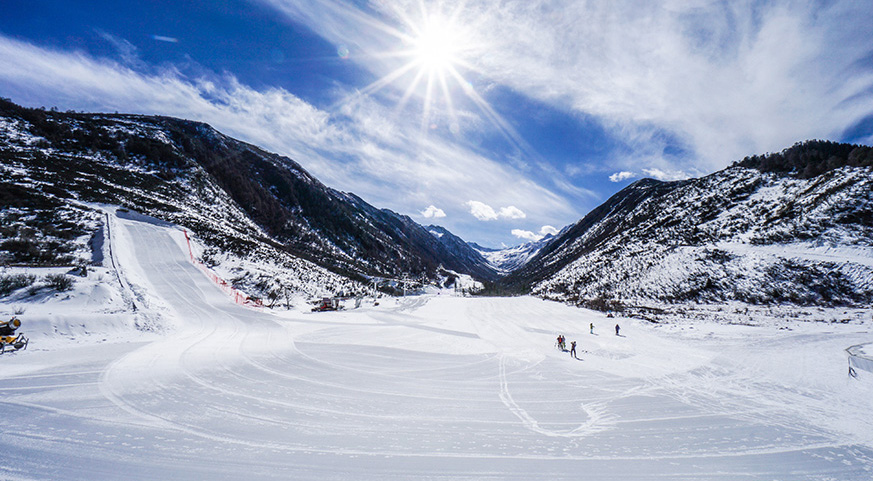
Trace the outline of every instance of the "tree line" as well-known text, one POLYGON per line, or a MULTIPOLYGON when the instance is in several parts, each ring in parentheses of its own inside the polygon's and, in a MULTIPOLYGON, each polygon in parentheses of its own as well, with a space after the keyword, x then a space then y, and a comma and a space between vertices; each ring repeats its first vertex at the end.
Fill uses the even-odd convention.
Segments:
POLYGON ((748 156, 734 165, 756 169, 762 172, 784 173, 805 179, 812 178, 832 170, 847 166, 854 167, 873 167, 873 148, 867 146, 818 140, 810 140, 798 143, 780 152, 761 155, 748 156))

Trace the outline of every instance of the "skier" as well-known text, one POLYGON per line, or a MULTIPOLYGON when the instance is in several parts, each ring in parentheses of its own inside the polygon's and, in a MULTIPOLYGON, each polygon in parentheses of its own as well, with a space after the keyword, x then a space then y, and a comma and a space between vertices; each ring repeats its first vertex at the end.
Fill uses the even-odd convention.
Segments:
POLYGON ((576 358, 578 359, 576 353, 576 341, 572 341, 571 344, 571 348, 570 353, 571 357, 576 358))
POLYGON ((565 340, 563 336, 559 334, 557 341, 558 348, 562 351, 565 351, 565 340))
POLYGON ((593 334, 594 324, 592 323, 594 322, 590 323, 590 334, 593 334))
POLYGON ((616 336, 617 336, 621 335, 619 334, 620 328, 619 324, 616 324, 615 327, 616 336))

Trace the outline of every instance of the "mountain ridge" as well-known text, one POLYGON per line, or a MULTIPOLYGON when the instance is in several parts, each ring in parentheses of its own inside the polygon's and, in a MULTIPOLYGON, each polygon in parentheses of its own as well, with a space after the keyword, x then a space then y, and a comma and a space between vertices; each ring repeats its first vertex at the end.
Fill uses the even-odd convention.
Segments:
MULTIPOLYGON (((296 276, 316 279, 335 290, 361 290, 369 277, 410 278, 437 284, 448 275, 463 274, 487 282, 486 292, 533 295, 603 309, 650 303, 744 302, 753 304, 790 303, 801 305, 869 305, 873 297, 873 270, 863 259, 873 257, 873 147, 814 140, 801 142, 780 152, 746 157, 725 169, 700 178, 668 182, 644 178, 633 183, 554 236, 497 251, 467 242, 438 225, 421 226, 408 216, 372 206, 355 194, 328 188, 293 160, 226 136, 204 123, 161 116, 67 113, 23 108, 3 99, 0 103, 0 163, 5 174, 0 192, 0 218, 3 222, 0 260, 48 265, 86 261, 65 240, 83 238, 98 229, 101 221, 82 202, 102 202, 126 206, 191 229, 208 247, 203 260, 216 264, 227 260, 220 252, 271 260, 276 266, 287 265, 296 276)), ((280 288, 263 272, 255 282, 239 275, 236 282, 254 284, 260 292, 280 288)))
POLYGON ((747 158, 724 170, 696 179, 671 182, 641 179, 616 194, 569 229, 522 268, 502 279, 498 285, 511 292, 529 292, 543 297, 606 309, 630 305, 740 301, 752 304, 791 303, 801 305, 869 305, 873 299, 873 271, 864 259, 873 257, 873 148, 810 140, 761 159, 747 158), (788 167, 779 160, 805 158, 807 163, 788 167))
MULTIPOLYGON (((331 189, 306 172, 296 161, 228 137, 204 123, 161 116, 67 113, 24 108, 5 100, 0 103, 0 116, 5 134, 0 147, 4 169, 14 174, 3 183, 5 192, 16 192, 15 198, 36 198, 70 199, 117 204, 188 227, 210 245, 245 256, 257 243, 318 265, 343 276, 361 281, 370 276, 439 279, 442 268, 491 279, 493 274, 490 268, 459 257, 408 216, 371 206, 356 195, 331 189)), ((17 238, 29 231, 22 225, 6 235, 17 238)), ((6 208, 17 201, 4 196, 6 208)), ((7 251, 5 255, 14 257, 17 252, 7 251)))

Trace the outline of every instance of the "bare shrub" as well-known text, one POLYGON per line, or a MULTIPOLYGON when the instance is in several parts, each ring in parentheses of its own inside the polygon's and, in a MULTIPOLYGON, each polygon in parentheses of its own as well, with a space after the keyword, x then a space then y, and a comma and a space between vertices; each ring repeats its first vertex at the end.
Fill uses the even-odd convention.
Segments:
POLYGON ((625 308, 621 302, 601 295, 594 298, 582 301, 581 305, 587 308, 603 312, 612 312, 610 311, 620 312, 625 308))
POLYGON ((56 290, 62 292, 72 289, 74 283, 74 279, 64 274, 50 274, 45 277, 45 281, 48 287, 56 290))
POLYGON ((7 295, 18 289, 31 286, 35 281, 36 279, 34 275, 21 273, 23 274, 0 275, 0 297, 7 295))

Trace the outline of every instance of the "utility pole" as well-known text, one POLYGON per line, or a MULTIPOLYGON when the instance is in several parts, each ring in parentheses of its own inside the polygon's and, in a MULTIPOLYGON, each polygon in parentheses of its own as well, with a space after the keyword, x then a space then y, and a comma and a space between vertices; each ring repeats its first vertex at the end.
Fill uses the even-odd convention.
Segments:
POLYGON ((380 283, 382 279, 378 277, 373 277, 371 281, 372 283, 372 296, 375 303, 376 299, 376 293, 378 288, 378 284, 380 283))

